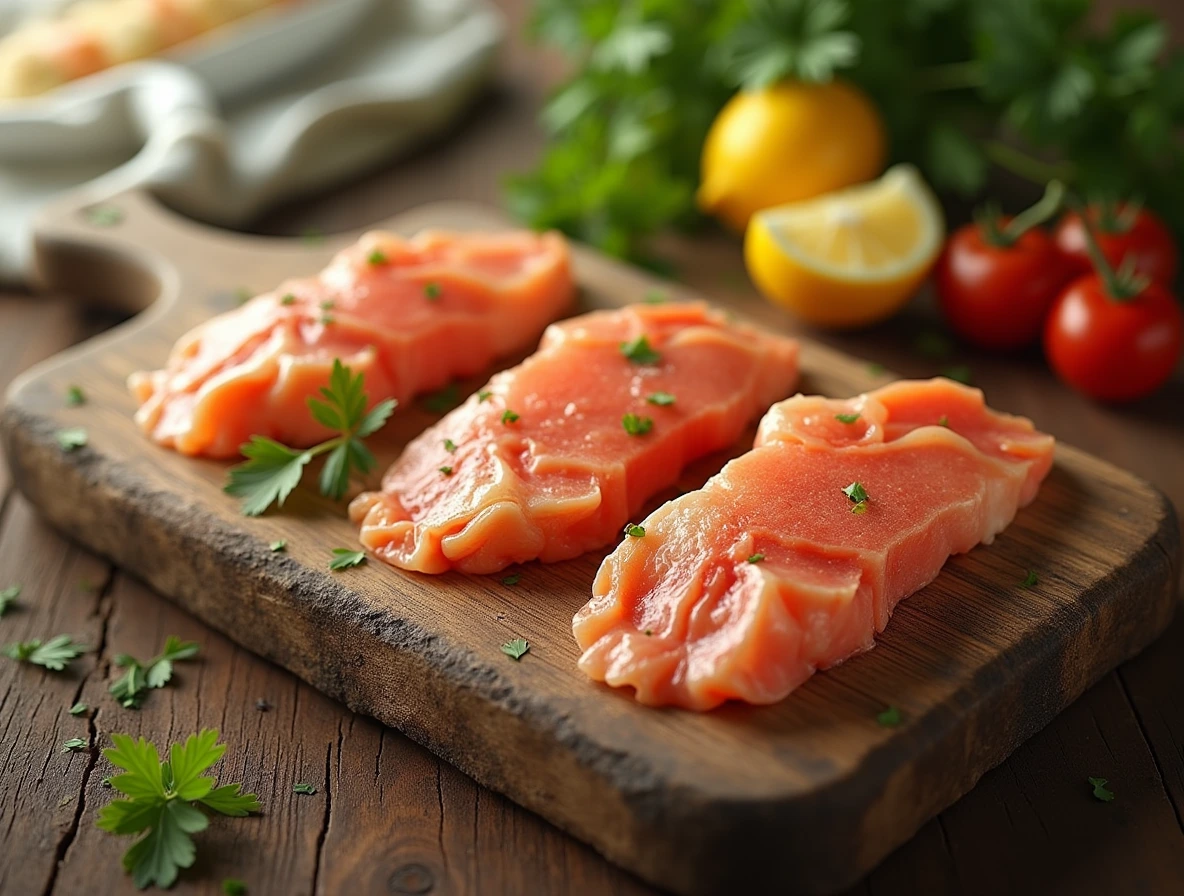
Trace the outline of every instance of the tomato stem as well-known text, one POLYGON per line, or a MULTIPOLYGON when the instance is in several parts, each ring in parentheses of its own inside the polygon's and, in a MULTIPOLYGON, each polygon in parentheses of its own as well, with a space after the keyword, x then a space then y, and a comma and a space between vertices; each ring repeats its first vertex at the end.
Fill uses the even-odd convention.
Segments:
POLYGON ((1015 244, 1026 232, 1048 220, 1058 213, 1064 200, 1065 192, 1064 184, 1057 180, 1052 180, 1047 185, 1044 194, 1040 200, 1015 216, 1004 226, 999 226, 999 214, 997 209, 989 208, 984 213, 976 216, 983 239, 989 245, 999 248, 1006 248, 1015 244))
POLYGON ((1107 296, 1116 302, 1123 303, 1137 298, 1149 284, 1149 279, 1136 273, 1132 259, 1128 255, 1122 262, 1117 271, 1112 267, 1099 247, 1093 227, 1080 201, 1075 197, 1066 197, 1065 204, 1080 217, 1087 253, 1107 296))

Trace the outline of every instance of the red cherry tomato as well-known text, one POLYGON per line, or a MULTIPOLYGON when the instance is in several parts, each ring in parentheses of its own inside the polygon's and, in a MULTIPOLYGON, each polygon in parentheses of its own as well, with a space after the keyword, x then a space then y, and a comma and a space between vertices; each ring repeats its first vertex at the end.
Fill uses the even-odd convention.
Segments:
POLYGON ((1049 309, 1072 273, 1048 233, 1038 228, 1028 229, 1010 246, 997 246, 988 241, 977 223, 960 227, 949 239, 935 269, 937 293, 941 307, 952 328, 967 341, 984 348, 1001 350, 1016 349, 1035 341, 1039 335, 1049 309))
POLYGON ((1118 301, 1110 297, 1101 279, 1096 274, 1088 274, 1071 282, 1061 294, 1048 317, 1044 334, 1045 353, 1052 368, 1063 381, 1093 398, 1114 402, 1129 401, 1151 393, 1168 379, 1179 359, 1184 338, 1184 315, 1175 299, 1161 284, 1150 283, 1132 300, 1118 301))
MULTIPOLYGON (((1179 254, 1170 232, 1160 219, 1145 209, 1129 210, 1124 205, 1105 215, 1097 205, 1090 205, 1085 211, 1098 245, 1111 267, 1118 269, 1126 256, 1133 258, 1136 272, 1170 288, 1179 268, 1179 254)), ((1068 259, 1075 273, 1087 273, 1094 269, 1087 251, 1083 223, 1078 213, 1070 212, 1063 217, 1056 230, 1055 241, 1060 250, 1068 259)))

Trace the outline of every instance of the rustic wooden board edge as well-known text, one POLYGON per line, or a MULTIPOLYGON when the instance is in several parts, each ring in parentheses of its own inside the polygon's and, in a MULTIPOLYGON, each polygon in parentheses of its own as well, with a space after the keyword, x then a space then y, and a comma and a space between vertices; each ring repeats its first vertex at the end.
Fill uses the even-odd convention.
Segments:
MULTIPOLYGON (((84 449, 70 454, 56 450, 54 420, 22 406, 21 395, 61 360, 34 369, 13 386, 0 428, 16 483, 54 524, 89 547, 110 557, 214 627, 347 704, 404 731, 484 783, 547 817, 650 881, 687 893, 723 892, 740 885, 775 886, 801 893, 827 892, 851 882, 957 797, 1105 672, 1142 648, 1170 619, 1180 560, 1176 517, 1166 498, 1131 475, 1113 471, 1151 499, 1160 514, 1155 529, 1128 565, 1080 595, 1090 617, 1064 620, 1073 629, 1055 650, 1030 651, 1022 641, 978 676, 1005 680, 988 702, 960 709, 975 719, 959 736, 953 710, 930 713, 914 733, 868 755, 856 773, 805 799, 721 802, 684 790, 675 802, 652 800, 655 772, 572 729, 563 718, 515 688, 501 672, 464 652, 450 652, 407 619, 380 618, 338 581, 290 562, 291 577, 274 575, 276 558, 250 533, 146 488, 133 469, 84 449), (523 755, 547 755, 554 766, 547 776, 498 764, 487 747, 508 734, 497 728, 512 718, 511 737, 523 755), (918 779, 911 766, 918 757, 938 757, 958 749, 971 772, 936 781, 918 779), (317 621, 345 611, 357 619, 359 634, 326 645, 317 621), (804 843, 784 843, 777 829, 790 812, 818 834, 804 843), (303 631, 317 650, 284 653, 276 632, 287 625, 303 631), (881 793, 853 843, 842 812, 881 793), (555 811, 557 793, 596 806, 596 812, 574 819, 555 811), (1015 683, 1024 664, 1062 687, 1029 691, 1015 683), (260 588, 248 601, 231 595, 241 585, 226 563, 251 571, 260 588), (100 495, 103 512, 82 520, 75 497, 87 488, 100 495), (659 832, 662 848, 639 857, 626 849, 627 842, 659 832), (1156 619, 1142 626, 1124 609, 1134 597, 1156 619), (1093 651, 1092 673, 1083 677, 1070 657, 1093 651), (771 854, 781 857, 773 879, 758 876, 771 854), (915 812, 905 820, 898 812, 899 793, 915 812), (817 873, 818 868, 842 869, 837 877, 817 873), (209 538, 187 537, 198 526, 209 538)), ((1107 470, 1111 467, 1066 447, 1060 454, 1107 470)), ((129 332, 145 324, 142 317, 120 329, 129 332)), ((972 681, 956 696, 965 700, 972 681)))

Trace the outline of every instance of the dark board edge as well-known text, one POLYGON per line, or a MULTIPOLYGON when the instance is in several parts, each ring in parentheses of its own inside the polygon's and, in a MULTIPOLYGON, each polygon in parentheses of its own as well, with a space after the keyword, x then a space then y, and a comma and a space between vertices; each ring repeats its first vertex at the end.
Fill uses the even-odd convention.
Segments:
POLYGON ((1150 643, 1167 625, 1174 611, 1180 560, 1179 526, 1173 507, 1163 494, 1127 473, 1129 483, 1153 500, 1159 520, 1145 542, 1127 563, 1079 595, 1086 614, 1063 609, 1053 623, 1065 632, 1055 644, 1032 634, 1001 654, 920 724, 873 751, 850 774, 805 795, 726 802, 666 781, 639 759, 609 750, 553 708, 515 688, 498 670, 462 650, 452 649, 412 622, 369 608, 342 582, 271 554, 257 538, 166 493, 153 491, 132 468, 85 448, 68 454, 56 447, 54 420, 22 405, 22 384, 37 381, 36 369, 15 385, 0 416, 0 434, 17 486, 62 532, 116 562, 216 629, 351 707, 404 732, 481 782, 551 820, 642 877, 683 894, 726 892, 740 885, 807 894, 831 892, 853 882, 958 797, 1103 675, 1150 643), (527 767, 499 764, 493 744, 509 739, 517 754, 543 758, 527 767), (781 833, 789 820, 816 833, 807 842, 788 842, 781 833), (850 824, 851 807, 870 805, 858 829, 850 824), (244 570, 259 589, 249 597, 239 591, 244 570), (577 816, 562 812, 562 804, 595 807, 577 816), (352 628, 322 624, 344 615, 356 622, 352 628), (82 490, 89 490, 90 517, 80 514, 82 490), (1130 598, 1153 619, 1128 613, 1130 598), (636 842, 652 842, 654 849, 638 853, 636 842), (949 769, 938 777, 919 770, 949 769), (973 693, 990 695, 969 705, 973 693))

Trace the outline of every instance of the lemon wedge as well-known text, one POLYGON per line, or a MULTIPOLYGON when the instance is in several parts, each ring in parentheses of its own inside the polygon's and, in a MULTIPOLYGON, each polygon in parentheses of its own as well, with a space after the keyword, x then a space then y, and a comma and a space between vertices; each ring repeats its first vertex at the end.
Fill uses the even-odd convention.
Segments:
POLYGON ((766 297, 811 323, 835 328, 867 325, 888 318, 904 304, 928 274, 942 248, 945 233, 944 220, 938 201, 914 167, 900 164, 886 171, 879 180, 759 212, 752 217, 745 236, 745 259, 751 278, 766 297))

